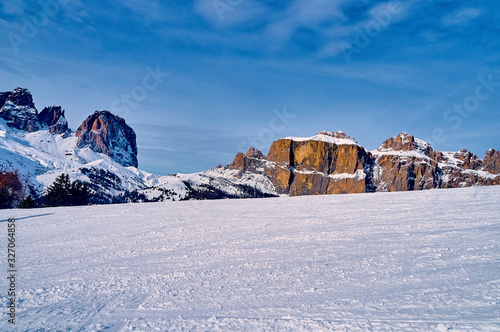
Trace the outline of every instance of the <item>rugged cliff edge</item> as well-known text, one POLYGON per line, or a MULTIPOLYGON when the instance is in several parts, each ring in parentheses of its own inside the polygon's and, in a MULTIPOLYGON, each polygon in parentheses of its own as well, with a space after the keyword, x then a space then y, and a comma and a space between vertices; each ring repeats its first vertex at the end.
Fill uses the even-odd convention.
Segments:
POLYGON ((136 135, 132 128, 126 124, 124 119, 114 115, 107 111, 96 111, 93 115, 89 116, 81 125, 74 135, 78 138, 77 145, 78 148, 90 147, 94 152, 101 153, 109 156, 123 166, 127 167, 129 166, 138 167, 136 135))
POLYGON ((0 94, 0 118, 4 119, 10 127, 26 131, 33 132, 40 129, 40 125, 38 119, 38 112, 35 107, 31 93, 26 89, 18 87, 14 91, 2 92, 0 94))
POLYGON ((307 138, 292 137, 279 140, 273 143, 267 156, 252 148, 245 154, 239 153, 227 168, 239 171, 238 176, 248 173, 263 174, 273 183, 278 193, 293 195, 311 195, 370 192, 381 191, 402 191, 465 187, 477 185, 500 185, 500 152, 490 149, 483 161, 466 149, 455 152, 435 152, 429 144, 406 133, 402 133, 385 141, 377 150, 368 152, 353 139, 342 132, 321 132, 315 136, 307 138))

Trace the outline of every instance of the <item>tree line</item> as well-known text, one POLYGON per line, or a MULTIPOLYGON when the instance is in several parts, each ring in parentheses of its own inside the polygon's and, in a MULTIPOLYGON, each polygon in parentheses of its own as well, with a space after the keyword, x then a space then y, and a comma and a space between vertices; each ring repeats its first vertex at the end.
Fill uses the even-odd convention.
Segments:
POLYGON ((87 183, 78 180, 71 181, 68 174, 61 174, 55 179, 54 183, 44 190, 43 195, 38 195, 35 190, 25 187, 22 183, 19 173, 15 172, 0 172, 0 209, 27 208, 53 207, 62 206, 79 206, 95 204, 116 204, 123 203, 152 202, 157 200, 150 200, 143 194, 136 190, 132 191, 126 191, 116 196, 110 196, 100 193, 98 187, 91 189, 87 183), (27 188, 31 192, 26 198, 26 192, 27 188))
POLYGON ((90 204, 92 196, 92 191, 86 183, 77 180, 72 182, 67 174, 62 174, 55 179, 54 183, 47 188, 41 197, 34 194, 29 194, 25 199, 25 189, 20 178, 19 174, 16 170, 15 172, 0 172, 0 209, 23 208, 48 207, 65 206, 80 206, 90 204))

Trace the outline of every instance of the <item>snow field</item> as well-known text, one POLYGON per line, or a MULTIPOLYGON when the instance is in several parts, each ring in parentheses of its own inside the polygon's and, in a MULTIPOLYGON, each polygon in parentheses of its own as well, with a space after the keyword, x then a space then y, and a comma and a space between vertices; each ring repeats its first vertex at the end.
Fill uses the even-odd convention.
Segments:
MULTIPOLYGON (((0 227, 6 235, 6 218, 17 217, 19 309, 17 331, 291 331, 500 331, 499 287, 500 187, 474 187, 459 189, 349 195, 286 197, 263 199, 199 201, 0 211, 0 227)), ((1 302, 6 303, 6 280, 2 278, 1 302)), ((10 331, 6 316, 2 315, 0 330, 10 331)), ((1 265, 6 272, 6 256, 1 265)))

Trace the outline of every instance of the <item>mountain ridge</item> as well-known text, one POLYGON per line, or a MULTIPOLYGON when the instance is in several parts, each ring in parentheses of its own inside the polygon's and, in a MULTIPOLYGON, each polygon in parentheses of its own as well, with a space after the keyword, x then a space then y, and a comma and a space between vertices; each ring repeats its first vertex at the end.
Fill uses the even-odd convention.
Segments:
POLYGON ((454 152, 444 152, 433 150, 430 144, 407 133, 402 133, 385 141, 376 150, 368 151, 351 138, 346 140, 347 135, 338 131, 342 138, 334 137, 335 133, 327 135, 323 131, 314 136, 305 138, 297 137, 289 137, 275 141, 272 145, 266 158, 259 150, 251 149, 247 155, 239 153, 228 167, 233 170, 262 174, 269 178, 275 185, 278 193, 296 196, 305 195, 418 190, 465 187, 477 185, 500 185, 500 152, 493 149, 487 151, 484 160, 465 149, 454 152))
POLYGON ((33 194, 39 195, 62 173, 70 174, 71 179, 87 182, 98 199, 96 203, 120 202, 131 192, 136 192, 134 200, 145 201, 165 201, 172 200, 271 197, 284 194, 292 196, 331 194, 364 193, 386 191, 404 191, 500 184, 500 151, 489 149, 483 159, 465 149, 454 152, 435 151, 430 144, 407 133, 402 133, 386 140, 376 150, 368 151, 353 138, 342 132, 323 131, 311 137, 287 137, 273 142, 267 155, 252 147, 245 153, 238 153, 230 164, 194 174, 155 175, 138 169, 138 151, 135 132, 123 119, 107 111, 96 111, 85 119, 76 131, 72 132, 65 117, 65 110, 59 105, 45 107, 39 114, 28 89, 17 88, 13 91, 0 93, 0 172, 18 171, 26 188, 24 195, 33 194))

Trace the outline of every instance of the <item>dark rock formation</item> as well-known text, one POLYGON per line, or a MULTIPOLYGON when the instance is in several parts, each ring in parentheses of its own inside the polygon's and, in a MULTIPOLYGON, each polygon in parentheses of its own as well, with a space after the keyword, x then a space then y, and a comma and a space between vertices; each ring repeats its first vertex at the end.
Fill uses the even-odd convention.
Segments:
POLYGON ((27 89, 17 88, 11 92, 4 92, 0 93, 0 118, 4 119, 10 127, 22 130, 33 132, 39 130, 40 128, 38 120, 38 113, 35 107, 31 93, 27 89))
POLYGON ((137 155, 138 151, 136 141, 136 135, 132 128, 127 125, 124 119, 114 115, 107 111, 97 111, 87 118, 78 129, 75 134, 78 139, 77 143, 77 147, 82 148, 88 147, 96 152, 105 154, 111 157, 111 158, 125 167, 129 166, 138 167, 137 155))
POLYGON ((34 109, 35 107, 32 96, 29 90, 24 88, 19 87, 10 92, 4 92, 0 93, 0 104, 2 108, 6 102, 10 102, 18 106, 26 106, 34 109))
POLYGON ((53 134, 63 134, 67 133, 69 129, 68 127, 68 123, 65 117, 65 111, 61 107, 62 106, 56 106, 46 107, 38 114, 38 118, 41 125, 49 127, 49 131, 53 134))

